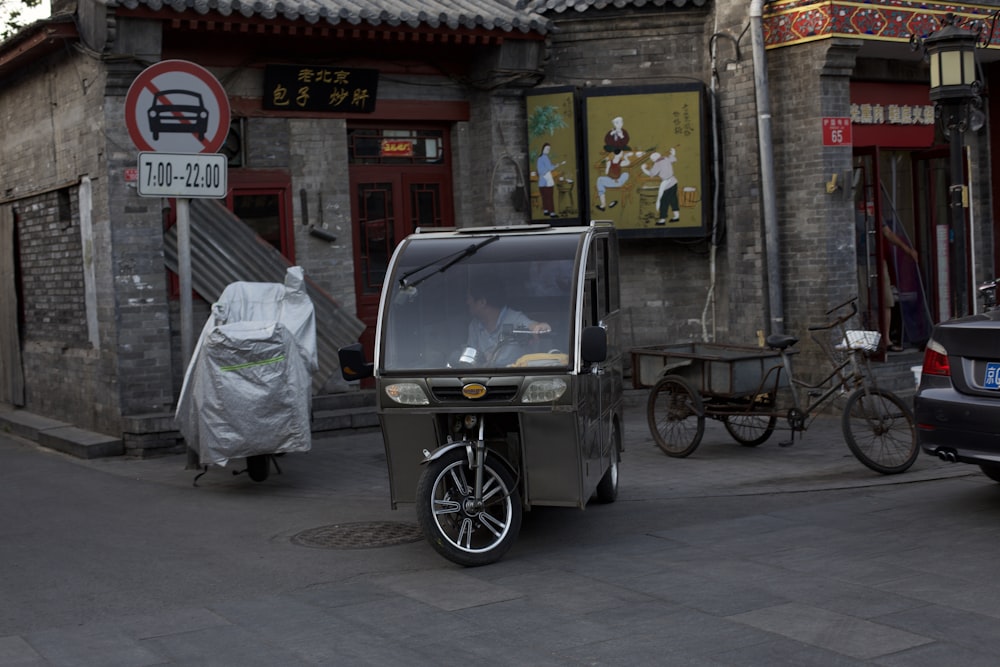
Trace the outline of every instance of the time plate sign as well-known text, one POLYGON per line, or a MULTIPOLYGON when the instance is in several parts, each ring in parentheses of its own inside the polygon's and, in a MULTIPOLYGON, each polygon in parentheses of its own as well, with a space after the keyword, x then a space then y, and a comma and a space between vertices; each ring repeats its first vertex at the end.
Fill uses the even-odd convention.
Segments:
POLYGON ((225 198, 227 190, 227 180, 228 160, 225 155, 216 153, 201 153, 193 154, 181 153, 139 152, 137 190, 141 197, 225 198))

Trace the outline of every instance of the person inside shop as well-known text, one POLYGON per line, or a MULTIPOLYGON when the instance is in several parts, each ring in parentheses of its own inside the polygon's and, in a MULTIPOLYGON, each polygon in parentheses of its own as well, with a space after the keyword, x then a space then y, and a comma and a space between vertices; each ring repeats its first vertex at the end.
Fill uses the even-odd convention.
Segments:
POLYGON ((882 237, 887 242, 883 244, 881 274, 882 315, 881 320, 883 339, 886 344, 884 348, 888 351, 897 352, 903 349, 901 343, 892 341, 890 332, 892 319, 892 312, 896 302, 896 293, 893 288, 893 283, 889 267, 897 268, 893 262, 890 244, 898 248, 915 262, 918 262, 918 252, 892 230, 890 226, 883 222, 881 229, 882 237))

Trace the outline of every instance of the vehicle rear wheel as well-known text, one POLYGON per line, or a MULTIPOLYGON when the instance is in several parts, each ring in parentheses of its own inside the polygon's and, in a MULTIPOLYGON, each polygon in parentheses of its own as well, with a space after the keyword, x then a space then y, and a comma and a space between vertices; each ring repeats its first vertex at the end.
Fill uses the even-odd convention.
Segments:
POLYGON ((650 392, 647 404, 647 418, 650 429, 657 444, 663 452, 672 457, 686 457, 696 449, 704 433, 704 423, 703 404, 700 396, 686 379, 675 375, 669 375, 660 379, 650 392))
POLYGON ((867 467, 882 474, 894 474, 904 472, 913 464, 919 453, 913 416, 910 410, 899 397, 889 391, 873 387, 862 387, 848 397, 842 416, 842 426, 846 442, 854 455, 867 467))
POLYGON ((617 497, 619 484, 618 479, 619 453, 621 449, 620 444, 621 438, 619 429, 617 423, 611 425, 612 438, 610 455, 611 459, 609 467, 605 472, 596 489, 596 497, 598 502, 606 504, 614 502, 617 497))
POLYGON ((1000 482, 1000 464, 988 463, 980 463, 979 466, 982 472, 993 481, 1000 482))
POLYGON ((265 481, 269 475, 271 460, 271 455, 266 454, 264 455, 255 455, 247 457, 246 462, 248 476, 254 481, 259 482, 265 481))
POLYGON ((487 457, 483 464, 482 501, 477 504, 474 494, 475 470, 470 466, 465 447, 459 447, 428 463, 419 480, 416 497, 416 512, 418 520, 426 538, 438 553, 452 562, 468 567, 486 565, 497 561, 510 549, 518 535, 522 518, 521 500, 513 476, 501 461, 487 457))
POLYGON ((722 418, 727 432, 740 444, 747 447, 754 447, 765 442, 772 434, 778 418, 774 415, 763 415, 747 414, 745 415, 727 415, 722 418))

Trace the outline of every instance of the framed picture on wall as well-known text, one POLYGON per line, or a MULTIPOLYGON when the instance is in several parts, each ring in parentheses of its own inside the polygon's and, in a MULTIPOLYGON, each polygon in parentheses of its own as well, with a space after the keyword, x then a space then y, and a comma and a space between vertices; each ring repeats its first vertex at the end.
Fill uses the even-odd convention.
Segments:
POLYGON ((698 83, 650 87, 589 89, 582 91, 583 148, 581 160, 583 182, 580 188, 586 208, 584 218, 612 220, 621 237, 701 237, 706 236, 709 198, 707 123, 704 118, 704 86, 698 83))
POLYGON ((577 90, 573 86, 539 90, 526 96, 529 172, 529 199, 532 221, 547 221, 552 224, 580 224, 582 213, 580 182, 580 156, 578 146, 579 123, 577 118, 578 101, 577 90))

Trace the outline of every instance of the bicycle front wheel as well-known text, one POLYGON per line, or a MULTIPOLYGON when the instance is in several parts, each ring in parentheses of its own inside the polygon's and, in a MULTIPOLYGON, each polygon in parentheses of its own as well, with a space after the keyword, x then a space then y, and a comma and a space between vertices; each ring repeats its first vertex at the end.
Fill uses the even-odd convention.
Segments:
POLYGON ((913 464, 919 453, 913 416, 910 410, 899 397, 889 391, 872 387, 861 387, 848 397, 842 416, 842 427, 847 445, 859 461, 872 470, 884 474, 894 474, 904 472, 913 464))

